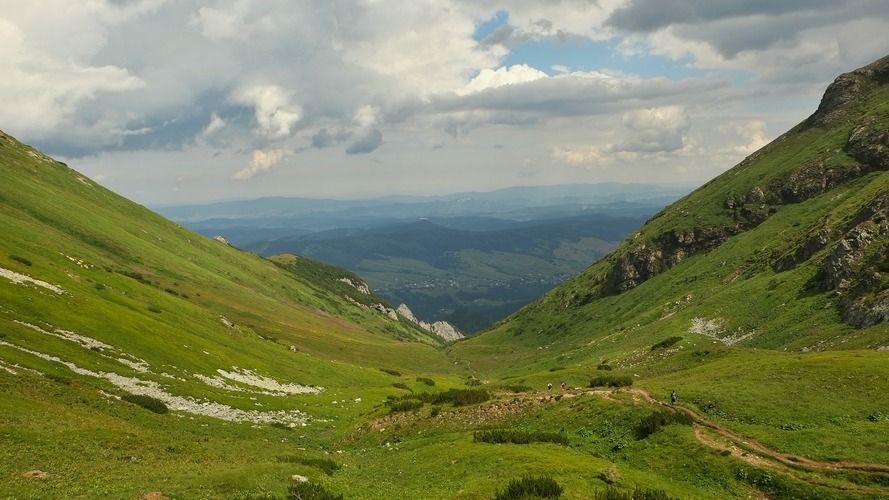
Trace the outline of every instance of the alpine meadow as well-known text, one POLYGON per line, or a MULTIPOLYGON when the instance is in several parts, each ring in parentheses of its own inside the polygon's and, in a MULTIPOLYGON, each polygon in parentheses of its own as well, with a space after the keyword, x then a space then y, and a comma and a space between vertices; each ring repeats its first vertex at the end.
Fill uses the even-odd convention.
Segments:
POLYGON ((729 170, 655 215, 600 261, 474 337, 447 343, 400 315, 351 271, 297 255, 258 256, 186 229, 126 199, 8 135, 0 133, 0 436, 0 498, 259 499, 488 499, 492 498, 637 499, 875 499, 889 494, 889 70, 889 56, 834 80, 813 115, 729 170))

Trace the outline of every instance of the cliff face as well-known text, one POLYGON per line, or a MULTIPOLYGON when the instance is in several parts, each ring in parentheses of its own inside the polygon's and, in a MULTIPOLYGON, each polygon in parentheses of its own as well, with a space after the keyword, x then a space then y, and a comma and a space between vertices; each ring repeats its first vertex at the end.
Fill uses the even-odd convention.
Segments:
MULTIPOLYGON (((864 68, 838 77, 827 89, 816 112, 801 124, 746 159, 734 168, 658 215, 596 268, 591 269, 584 292, 573 291, 565 300, 564 307, 577 307, 601 297, 623 293, 697 254, 709 252, 739 234, 756 228, 786 206, 805 202, 841 189, 862 178, 889 169, 889 110, 884 87, 889 81, 889 56, 864 68), (722 188, 721 206, 703 217, 693 209, 705 205, 699 200, 722 188), (811 144, 806 145, 806 155, 786 155, 776 160, 785 142, 797 141, 804 136, 811 144), (764 164, 773 170, 763 170, 764 164)), ((836 292, 844 321, 855 326, 868 326, 889 321, 889 259, 889 226, 887 210, 888 189, 876 192, 857 213, 840 221, 826 212, 820 222, 788 243, 781 240, 781 252, 766 256, 773 271, 789 270, 816 256, 823 259, 820 275, 812 279, 823 290, 836 292)))

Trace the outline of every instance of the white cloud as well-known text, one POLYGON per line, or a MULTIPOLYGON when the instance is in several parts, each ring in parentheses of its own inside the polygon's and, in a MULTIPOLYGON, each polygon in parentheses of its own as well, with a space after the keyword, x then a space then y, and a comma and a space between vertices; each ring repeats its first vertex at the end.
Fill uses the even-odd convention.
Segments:
POLYGON ((282 139, 290 136, 293 128, 301 117, 301 108, 297 105, 290 103, 294 93, 276 85, 258 85, 245 88, 235 93, 233 97, 236 102, 254 107, 255 122, 258 128, 257 132, 264 137, 271 139, 282 139))
POLYGON ((248 166, 234 174, 233 179, 244 180, 249 179, 257 175, 267 172, 278 164, 292 155, 291 151, 283 149, 272 149, 268 150, 253 150, 251 160, 248 166))
MULTIPOLYGON (((165 0, 8 0, 0 16, 0 127, 51 154, 68 158, 96 160, 120 190, 130 178, 131 193, 167 192, 164 179, 146 178, 111 165, 136 165, 134 157, 189 169, 190 179, 201 177, 201 189, 230 197, 231 172, 251 180, 250 190, 339 189, 395 186, 389 178, 414 179, 411 191, 436 190, 456 182, 449 165, 465 165, 467 189, 482 178, 512 180, 527 162, 595 166, 587 180, 603 180, 682 158, 682 169, 702 180, 811 113, 827 84, 836 76, 884 55, 889 6, 884 0, 827 0, 722 4, 701 0, 674 0, 670 11, 655 16, 662 3, 651 0, 461 0, 369 1, 211 0, 190 3, 165 0), (316 184, 271 182, 282 174, 324 165, 308 177, 316 184), (479 43, 476 29, 497 14, 505 23, 479 43), (267 176, 260 176, 296 154, 308 157, 267 176), (386 179, 366 167, 369 152, 373 161, 387 164, 386 179), (256 152, 244 168, 243 151, 256 152), (430 170, 411 177, 419 164, 430 170)), ((542 164, 536 171, 556 176, 542 164)))
POLYGON ((509 68, 503 67, 493 70, 488 68, 484 69, 466 85, 466 87, 457 93, 462 95, 480 92, 484 90, 504 86, 529 82, 543 78, 548 78, 547 74, 525 64, 509 66, 509 68))
POLYGON ((623 115, 623 125, 631 132, 631 136, 620 144, 613 147, 612 151, 631 152, 671 152, 683 149, 685 142, 684 134, 688 132, 690 126, 688 117, 683 108, 676 106, 662 107, 631 111, 623 115))
POLYGON ((605 165, 612 162, 610 156, 604 155, 600 148, 593 146, 583 148, 573 149, 558 147, 553 149, 550 154, 554 160, 571 166, 576 166, 593 167, 605 165))
POLYGON ((226 126, 225 121, 216 114, 215 113, 210 116, 210 121, 206 127, 201 134, 204 138, 212 135, 216 132, 220 130, 226 126))
POLYGON ((735 126, 733 131, 742 144, 724 149, 720 152, 740 154, 745 156, 753 153, 767 144, 770 140, 765 133, 766 123, 761 120, 752 120, 735 126))

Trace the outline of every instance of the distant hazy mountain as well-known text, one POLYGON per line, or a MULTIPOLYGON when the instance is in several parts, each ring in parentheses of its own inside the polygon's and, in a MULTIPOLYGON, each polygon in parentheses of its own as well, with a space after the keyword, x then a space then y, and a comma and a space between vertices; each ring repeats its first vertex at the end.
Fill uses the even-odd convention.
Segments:
POLYGON ((392 303, 407 303, 423 321, 448 321, 467 333, 475 332, 512 313, 602 257, 653 214, 691 189, 650 185, 609 183, 605 184, 517 187, 484 193, 466 193, 429 197, 404 196, 359 200, 333 200, 294 198, 267 198, 245 201, 230 201, 204 205, 158 208, 161 213, 206 236, 223 235, 230 243, 265 256, 294 253, 344 267, 360 275, 378 293, 392 303))
POLYGON ((367 199, 343 200, 276 197, 237 201, 227 201, 207 204, 152 207, 159 213, 205 235, 221 234, 237 246, 258 241, 342 228, 369 228, 414 221, 422 217, 435 218, 445 226, 463 229, 491 229, 497 227, 497 221, 526 221, 567 217, 596 213, 624 216, 647 216, 692 190, 692 186, 667 186, 636 184, 605 183, 599 184, 517 187, 488 192, 470 192, 439 196, 393 196, 367 199))

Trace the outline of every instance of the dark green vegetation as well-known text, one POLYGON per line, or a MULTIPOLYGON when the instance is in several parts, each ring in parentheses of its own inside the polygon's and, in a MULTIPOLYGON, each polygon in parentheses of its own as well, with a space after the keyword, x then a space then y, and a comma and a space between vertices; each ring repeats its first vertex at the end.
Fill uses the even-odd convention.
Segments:
POLYGON ((366 230, 340 230, 248 244, 242 247, 266 256, 287 253, 302 255, 347 268, 362 276, 374 290, 393 304, 407 304, 416 316, 425 321, 448 321, 465 333, 475 333, 532 301, 602 257, 645 221, 645 217, 620 217, 596 213, 575 217, 514 223, 506 228, 483 230, 456 229, 425 220, 366 230))
POLYGON ((519 479, 511 480, 505 491, 496 493, 495 500, 519 500, 531 498, 559 498, 563 492, 563 488, 551 477, 547 476, 536 476, 526 475, 519 479))
POLYGON ((7 498, 135 498, 156 491, 170 498, 407 498, 490 499, 515 485, 524 496, 551 478, 563 498, 792 498, 863 499, 889 496, 889 325, 886 316, 889 228, 889 144, 889 59, 838 79, 814 116, 766 148, 658 215, 604 260, 479 336, 446 346, 398 318, 351 273, 290 254, 264 259, 183 229, 123 199, 5 135, 0 140, 0 299, 0 489, 7 498), (156 413, 117 398, 124 393, 160 400, 169 412, 156 413), (513 438, 554 435, 566 441, 514 444, 513 438), (475 442, 486 431, 499 431, 509 443, 475 442), (597 376, 624 387, 585 387, 597 376), (391 412, 391 405, 403 401, 413 409, 391 412), (667 402, 672 389, 679 395, 674 409, 667 402))

